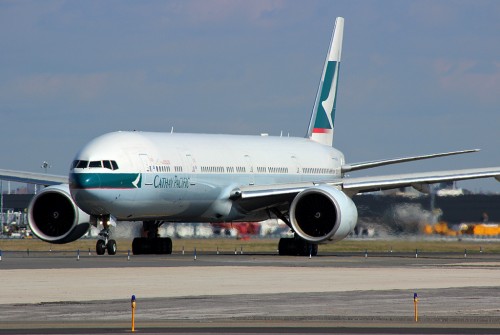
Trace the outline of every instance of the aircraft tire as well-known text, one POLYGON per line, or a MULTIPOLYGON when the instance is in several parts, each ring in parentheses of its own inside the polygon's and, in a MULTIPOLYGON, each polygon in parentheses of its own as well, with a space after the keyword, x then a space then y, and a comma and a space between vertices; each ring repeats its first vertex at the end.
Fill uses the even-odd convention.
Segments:
POLYGON ((147 253, 145 251, 143 240, 146 240, 143 238, 134 238, 132 244, 132 251, 133 255, 139 255, 147 253))
POLYGON ((154 249, 152 253, 157 254, 163 254, 165 253, 164 248, 165 250, 165 246, 163 242, 163 239, 159 238, 155 238, 151 240, 153 243, 154 249))
POLYGON ((296 255, 301 256, 317 256, 318 250, 318 246, 317 244, 313 244, 301 239, 296 239, 296 255))
POLYGON ((167 238, 162 238, 164 246, 164 254, 172 254, 172 242, 171 238, 167 238))
POLYGON ((295 239, 291 238, 281 238, 278 247, 279 255, 285 255, 289 256, 296 255, 296 250, 295 239))
POLYGON ((115 240, 111 239, 112 240, 109 240, 107 245, 106 248, 107 250, 109 255, 115 255, 117 251, 117 244, 115 240))
POLYGON ((147 254, 172 254, 172 242, 171 238, 134 238, 132 245, 132 252, 134 255, 147 254))
POLYGON ((171 239, 167 237, 168 238, 156 238, 152 240, 152 241, 154 245, 154 253, 157 254, 171 254, 172 252, 172 241, 171 239))
POLYGON ((281 238, 279 242, 278 251, 279 249, 279 255, 298 256, 317 256, 318 250, 318 245, 309 243, 302 239, 294 238, 281 238))
POLYGON ((96 251, 97 255, 104 255, 106 250, 105 240, 98 240, 96 243, 96 251))
POLYGON ((312 249, 311 256, 317 256, 318 252, 318 245, 316 244, 312 244, 312 249))

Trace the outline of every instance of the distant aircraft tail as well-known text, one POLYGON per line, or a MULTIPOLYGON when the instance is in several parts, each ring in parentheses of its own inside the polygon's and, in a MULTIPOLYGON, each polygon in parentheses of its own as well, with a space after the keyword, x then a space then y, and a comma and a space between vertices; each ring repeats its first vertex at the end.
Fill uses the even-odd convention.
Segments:
POLYGON ((317 93, 308 130, 307 137, 319 143, 332 146, 333 142, 334 124, 336 105, 340 62, 343 36, 344 18, 337 16, 330 45, 324 67, 319 87, 317 93))

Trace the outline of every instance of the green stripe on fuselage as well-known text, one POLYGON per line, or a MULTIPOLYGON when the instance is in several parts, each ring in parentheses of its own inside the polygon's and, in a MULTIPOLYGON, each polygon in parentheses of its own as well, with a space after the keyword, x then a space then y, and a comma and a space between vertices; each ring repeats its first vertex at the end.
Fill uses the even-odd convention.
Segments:
POLYGON ((71 188, 78 189, 94 188, 111 189, 116 189, 141 188, 141 174, 137 173, 71 173, 69 179, 71 188))

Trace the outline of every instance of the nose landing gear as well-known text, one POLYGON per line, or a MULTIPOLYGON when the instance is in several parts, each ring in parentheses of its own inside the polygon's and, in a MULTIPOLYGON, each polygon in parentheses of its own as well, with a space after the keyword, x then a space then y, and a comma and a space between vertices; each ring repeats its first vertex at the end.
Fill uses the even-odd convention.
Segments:
POLYGON ((97 255, 104 255, 107 250, 109 255, 115 255, 117 251, 117 242, 113 239, 109 239, 110 235, 109 222, 109 217, 103 217, 102 220, 103 228, 98 236, 98 240, 96 243, 96 251, 97 255))
POLYGON ((103 229, 99 234, 99 239, 96 244, 96 253, 99 255, 104 255, 106 251, 107 251, 109 255, 115 255, 117 250, 117 244, 115 240, 113 239, 109 239, 109 229, 103 229))

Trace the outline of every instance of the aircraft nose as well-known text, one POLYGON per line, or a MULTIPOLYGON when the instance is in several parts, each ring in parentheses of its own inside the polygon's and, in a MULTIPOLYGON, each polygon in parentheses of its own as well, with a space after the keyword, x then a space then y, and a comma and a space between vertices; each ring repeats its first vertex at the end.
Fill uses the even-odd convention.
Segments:
POLYGON ((70 191, 73 199, 79 208, 88 214, 95 215, 106 214, 110 212, 106 208, 107 203, 101 191, 101 179, 98 174, 86 173, 74 173, 70 175, 70 191))
POLYGON ((74 173, 70 175, 70 188, 75 189, 87 189, 100 188, 101 186, 101 180, 99 175, 94 173, 74 173))

